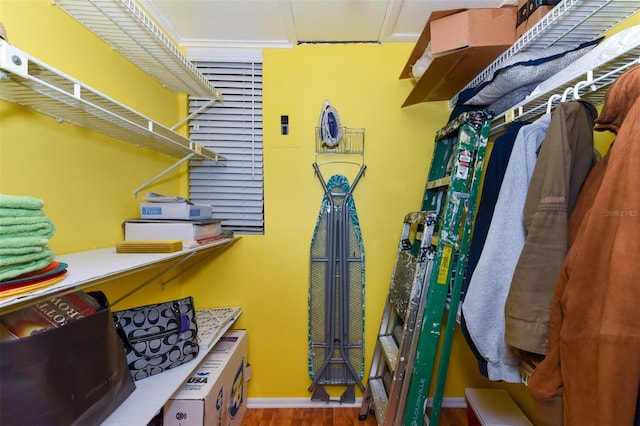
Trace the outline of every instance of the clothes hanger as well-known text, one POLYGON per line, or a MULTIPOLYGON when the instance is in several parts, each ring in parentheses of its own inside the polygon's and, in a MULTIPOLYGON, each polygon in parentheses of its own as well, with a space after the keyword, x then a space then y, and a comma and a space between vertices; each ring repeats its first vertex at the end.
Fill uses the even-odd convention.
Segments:
POLYGON ((584 81, 580 81, 574 86, 573 91, 573 99, 575 100, 580 99, 580 97, 579 93, 581 89, 587 86, 590 86, 590 90, 593 91, 597 90, 597 87, 589 80, 582 80, 584 81))
POLYGON ((553 102, 557 100, 563 99, 562 98, 562 96, 558 94, 554 94, 552 95, 551 95, 547 103, 547 107, 546 112, 547 114, 551 112, 553 102))

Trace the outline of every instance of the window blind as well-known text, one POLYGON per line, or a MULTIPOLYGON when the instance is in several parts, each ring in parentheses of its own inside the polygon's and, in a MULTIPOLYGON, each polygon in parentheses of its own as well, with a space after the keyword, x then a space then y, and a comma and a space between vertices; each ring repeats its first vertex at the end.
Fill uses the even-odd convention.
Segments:
MULTIPOLYGON (((189 170, 190 199, 195 203, 212 205, 214 218, 222 221, 223 228, 246 234, 264 234, 264 226, 262 98, 262 62, 255 60, 233 61, 198 61, 193 63, 211 83, 222 92, 224 101, 204 110, 189 122, 190 139, 224 156, 225 159, 215 166, 211 160, 191 160, 189 170)), ((189 112, 193 113, 207 103, 207 99, 189 98, 189 112)))

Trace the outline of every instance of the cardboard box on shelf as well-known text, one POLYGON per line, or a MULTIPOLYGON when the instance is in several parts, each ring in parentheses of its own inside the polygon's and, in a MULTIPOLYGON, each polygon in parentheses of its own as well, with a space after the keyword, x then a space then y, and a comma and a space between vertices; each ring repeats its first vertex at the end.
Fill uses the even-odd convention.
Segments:
POLYGON ((247 382, 250 377, 250 369, 247 363, 248 345, 248 334, 246 330, 229 330, 214 347, 210 354, 206 357, 187 381, 183 388, 173 395, 164 407, 163 422, 164 426, 194 426, 213 425, 240 426, 246 410, 247 398, 247 382))
POLYGON ((434 58, 403 104, 404 107, 427 101, 448 100, 454 96, 503 52, 515 42, 515 32, 517 7, 504 7, 496 9, 456 9, 432 13, 411 54, 400 76, 401 79, 411 77, 411 68, 429 45, 434 58), (461 29, 455 26, 460 24, 460 19, 467 24, 461 29), (435 39, 435 51, 439 52, 434 55, 434 35, 435 39), (441 21, 434 28, 432 24, 441 21))
POLYGON ((539 20, 558 4, 560 0, 519 0, 518 7, 518 14, 516 30, 516 39, 520 38, 523 34, 533 27, 539 20))
POLYGON ((460 12, 431 21, 431 54, 444 53, 463 48, 486 46, 502 46, 509 47, 514 43, 515 39, 516 8, 510 7, 503 8, 479 9, 471 9, 460 12))
POLYGON ((212 207, 208 205, 201 205, 176 202, 178 203, 171 203, 153 202, 151 203, 141 203, 140 208, 140 214, 142 219, 176 219, 189 220, 210 219, 212 215, 212 207))

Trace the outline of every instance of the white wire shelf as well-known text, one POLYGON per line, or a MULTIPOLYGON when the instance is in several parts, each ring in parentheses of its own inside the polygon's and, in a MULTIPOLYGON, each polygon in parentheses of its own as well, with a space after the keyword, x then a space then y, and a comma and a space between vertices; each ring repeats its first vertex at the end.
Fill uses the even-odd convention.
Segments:
POLYGON ((520 37, 513 45, 497 58, 482 72, 466 86, 462 90, 476 86, 481 83, 496 70, 500 68, 501 63, 517 53, 542 49, 555 45, 575 45, 594 39, 640 10, 638 0, 563 0, 545 15, 529 30, 520 37))
POLYGON ((51 0, 55 4, 136 65, 175 93, 186 93, 197 97, 222 99, 222 95, 197 69, 180 51, 167 35, 156 25, 135 0, 51 0))
POLYGON ((174 157, 181 158, 188 155, 218 161, 224 158, 166 127, 140 114, 37 59, 30 56, 16 47, 0 39, 0 99, 31 109, 52 117, 61 122, 65 121, 106 135, 174 157))
POLYGON ((640 64, 640 47, 636 47, 628 52, 605 63, 593 69, 585 70, 584 74, 569 80, 554 90, 538 94, 535 98, 526 99, 493 119, 491 127, 491 134, 499 133, 511 122, 515 120, 530 120, 544 114, 559 102, 577 98, 584 99, 596 105, 603 104, 606 90, 625 71, 635 65, 640 64))

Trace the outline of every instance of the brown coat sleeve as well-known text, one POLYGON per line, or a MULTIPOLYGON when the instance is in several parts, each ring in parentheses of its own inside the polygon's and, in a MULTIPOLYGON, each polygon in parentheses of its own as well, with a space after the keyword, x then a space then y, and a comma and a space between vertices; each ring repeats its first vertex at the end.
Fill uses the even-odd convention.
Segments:
MULTIPOLYGON (((581 216, 581 224, 563 265, 553 298, 548 331, 548 349, 546 358, 534 371, 529 382, 529 389, 538 401, 547 402, 560 395, 564 403, 564 423, 568 425, 614 425, 633 424, 640 380, 640 255, 640 146, 637 139, 640 129, 640 98, 630 108, 609 153, 606 166, 601 168, 602 178, 589 212, 581 216)), ((640 68, 636 66, 638 79, 634 83, 640 82, 640 68)), ((550 413, 540 413, 543 419, 550 413)))

